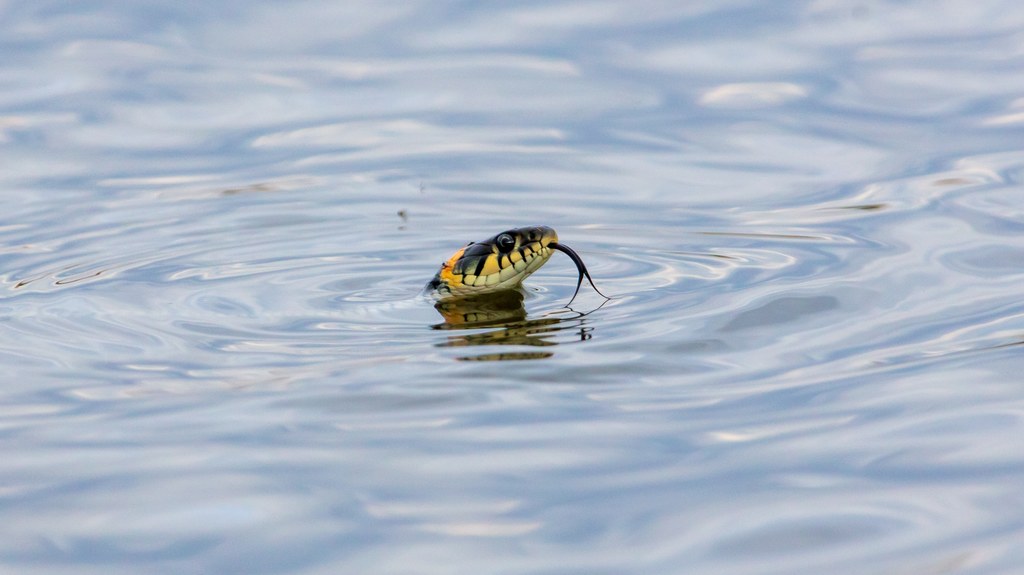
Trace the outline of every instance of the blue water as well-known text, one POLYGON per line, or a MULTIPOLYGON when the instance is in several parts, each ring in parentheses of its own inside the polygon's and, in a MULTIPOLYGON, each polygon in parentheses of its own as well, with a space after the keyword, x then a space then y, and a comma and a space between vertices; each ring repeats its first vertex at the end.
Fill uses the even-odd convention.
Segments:
POLYGON ((1024 572, 1024 301, 1024 6, 1012 1, 887 2, 343 3, 0 2, 0 368, 0 572, 53 574, 170 573, 901 574, 1024 572), (509 227, 549 224, 583 257, 608 303, 586 286, 568 310, 577 270, 559 253, 528 281, 512 318, 484 326, 447 321, 419 291, 451 252, 509 227))

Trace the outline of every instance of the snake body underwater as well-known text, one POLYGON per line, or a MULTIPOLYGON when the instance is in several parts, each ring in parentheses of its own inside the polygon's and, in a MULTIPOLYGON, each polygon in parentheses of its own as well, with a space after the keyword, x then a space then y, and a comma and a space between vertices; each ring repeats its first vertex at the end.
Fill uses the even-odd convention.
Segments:
POLYGON ((507 230, 480 242, 471 242, 456 252, 447 260, 426 287, 426 291, 439 300, 465 298, 515 289, 529 276, 545 264, 556 250, 568 255, 576 265, 579 275, 577 286, 570 303, 574 300, 585 276, 596 292, 606 298, 598 289, 579 255, 572 249, 558 241, 558 236, 554 229, 546 226, 535 226, 507 230))

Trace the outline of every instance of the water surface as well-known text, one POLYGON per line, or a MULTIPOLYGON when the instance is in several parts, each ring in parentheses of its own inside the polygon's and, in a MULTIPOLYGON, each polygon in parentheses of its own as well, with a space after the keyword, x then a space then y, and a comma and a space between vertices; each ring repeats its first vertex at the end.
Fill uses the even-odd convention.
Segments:
POLYGON ((499 6, 456 3, 338 4, 0 3, 0 147, 2 151, 0 239, 0 458, 0 571, 23 573, 809 573, 1017 573, 1024 562, 1024 393, 1022 387, 1024 244, 1024 9, 1011 1, 945 2, 546 3, 499 6), (447 320, 419 290, 454 249, 511 227, 547 224, 581 254, 609 302, 585 287, 569 309, 577 272, 558 254, 503 309, 512 315, 483 325, 447 320))

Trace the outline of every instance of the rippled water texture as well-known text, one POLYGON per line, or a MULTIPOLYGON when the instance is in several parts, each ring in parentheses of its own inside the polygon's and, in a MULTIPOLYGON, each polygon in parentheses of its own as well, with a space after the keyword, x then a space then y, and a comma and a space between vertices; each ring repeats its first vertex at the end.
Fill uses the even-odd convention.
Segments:
POLYGON ((873 574, 1020 574, 1024 560, 1024 4, 1006 1, 821 2, 243 3, 0 2, 0 195, 0 462, 0 572, 37 574, 196 573, 873 574), (461 246, 514 226, 549 224, 585 260, 608 303, 586 286, 568 309, 577 270, 559 253, 516 294, 470 307, 436 307, 419 292, 443 260, 461 246))

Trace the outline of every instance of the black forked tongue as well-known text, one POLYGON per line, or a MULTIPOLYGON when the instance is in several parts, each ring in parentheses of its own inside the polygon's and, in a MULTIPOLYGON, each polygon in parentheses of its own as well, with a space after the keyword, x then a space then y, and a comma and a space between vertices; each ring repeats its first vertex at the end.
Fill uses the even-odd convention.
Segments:
POLYGON ((600 292, 594 283, 585 265, 579 255, 573 250, 566 245, 555 242, 551 242, 548 247, 560 251, 568 255, 573 261, 578 269, 579 275, 576 290, 573 296, 566 305, 567 306, 572 303, 579 291, 584 277, 585 276, 596 292, 606 299, 611 299, 600 292))

